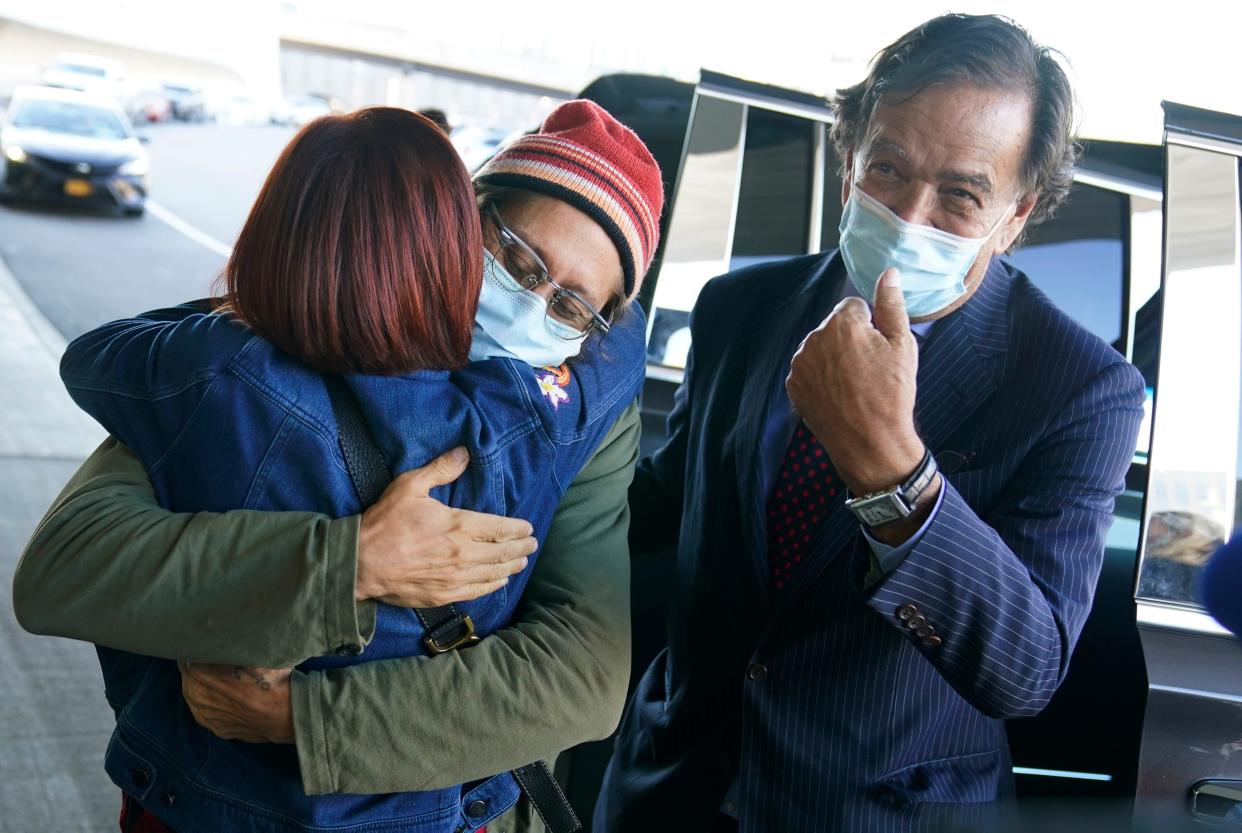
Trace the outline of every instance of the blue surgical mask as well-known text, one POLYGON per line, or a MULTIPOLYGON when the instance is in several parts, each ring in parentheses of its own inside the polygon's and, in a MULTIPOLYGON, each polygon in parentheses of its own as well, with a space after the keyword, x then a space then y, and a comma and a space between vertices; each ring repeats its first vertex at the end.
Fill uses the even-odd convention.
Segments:
POLYGON ((579 353, 583 340, 582 333, 568 325, 548 317, 546 300, 537 294, 524 289, 489 251, 484 250, 485 268, 469 359, 475 361, 496 357, 513 358, 535 367, 558 366, 579 353))
POLYGON ((947 308, 966 294, 965 278, 986 242, 1008 216, 1007 210, 982 238, 964 238, 935 228, 909 223, 854 185, 840 221, 840 248, 850 279, 860 294, 872 304, 880 275, 889 267, 900 269, 902 289, 908 313, 912 318, 929 316, 947 308))

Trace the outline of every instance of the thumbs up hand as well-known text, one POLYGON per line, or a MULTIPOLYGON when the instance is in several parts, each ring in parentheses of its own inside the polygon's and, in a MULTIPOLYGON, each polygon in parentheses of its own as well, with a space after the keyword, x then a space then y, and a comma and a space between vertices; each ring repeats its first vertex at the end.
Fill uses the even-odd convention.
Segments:
POLYGON ((918 466, 926 449, 915 428, 914 413, 918 351, 903 298, 899 272, 891 267, 882 274, 876 292, 873 312, 860 298, 847 298, 802 342, 792 361, 786 387, 791 403, 826 449, 840 476, 855 496, 901 484, 918 466))

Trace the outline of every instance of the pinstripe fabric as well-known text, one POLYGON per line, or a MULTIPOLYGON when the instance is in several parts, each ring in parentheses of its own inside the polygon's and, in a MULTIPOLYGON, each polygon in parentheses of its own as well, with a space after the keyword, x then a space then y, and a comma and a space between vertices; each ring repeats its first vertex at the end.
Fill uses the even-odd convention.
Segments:
POLYGON ((678 393, 666 447, 641 465, 631 495, 635 540, 679 546, 669 646, 646 672, 627 711, 596 812, 596 831, 706 830, 735 777, 741 831, 940 831, 968 823, 983 826, 1011 785, 1003 719, 1038 713, 1065 675, 1071 650, 1088 614, 1115 495, 1121 490, 1142 415, 1143 383, 1135 368, 1060 312, 1021 273, 995 260, 975 297, 932 329, 921 351, 916 414, 921 434, 940 461, 969 461, 947 471, 944 503, 928 530, 898 568, 869 592, 862 589, 869 558, 857 523, 843 507, 825 521, 802 568, 782 593, 770 593, 758 451, 775 374, 784 374, 807 309, 845 278, 838 257, 823 255, 764 265, 717 278, 704 289, 692 318, 693 344, 686 382, 678 393), (944 642, 927 648, 896 617, 904 604, 914 604, 944 642))

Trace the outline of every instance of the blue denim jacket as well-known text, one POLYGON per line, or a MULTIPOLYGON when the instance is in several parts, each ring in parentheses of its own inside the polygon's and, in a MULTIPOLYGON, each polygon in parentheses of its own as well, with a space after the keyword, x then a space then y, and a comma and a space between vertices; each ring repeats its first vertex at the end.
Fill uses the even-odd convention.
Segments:
MULTIPOLYGON (((76 402, 142 458, 162 505, 174 511, 222 511, 236 508, 319 511, 339 518, 362 510, 339 449, 335 420, 321 375, 223 315, 207 314, 199 305, 185 305, 102 326, 70 343, 61 365, 62 378, 76 402)), ((419 467, 452 446, 466 445, 473 461, 461 479, 432 493, 449 505, 528 519, 542 541, 561 496, 642 385, 645 321, 636 308, 574 362, 572 374, 558 374, 502 358, 472 363, 458 371, 423 371, 395 377, 346 377, 393 472, 419 467)), ((180 833, 199 831, 409 831, 443 833, 480 827, 517 801, 518 786, 507 772, 475 784, 435 791, 381 795, 304 795, 294 747, 223 741, 195 724, 183 700, 175 662, 99 648, 109 702, 117 713, 117 725, 105 758, 112 780, 180 833)), ((424 653, 421 625, 411 611, 380 604, 374 638, 359 657, 331 656, 307 659, 304 670, 424 653)), ((508 622, 536 559, 497 593, 459 606, 485 635, 508 622)), ((262 557, 262 553, 233 553, 222 547, 221 557, 262 557)), ((412 740, 410 754, 437 754, 412 740)), ((185 622, 187 628, 210 628, 210 622, 185 622)), ((410 708, 436 708, 436 703, 409 703, 410 708)))

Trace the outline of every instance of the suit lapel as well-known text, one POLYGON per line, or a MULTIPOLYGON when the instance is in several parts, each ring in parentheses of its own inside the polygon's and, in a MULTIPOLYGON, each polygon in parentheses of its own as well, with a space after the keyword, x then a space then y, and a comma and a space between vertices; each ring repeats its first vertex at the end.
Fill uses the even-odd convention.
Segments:
MULTIPOLYGON (((915 411, 916 423, 926 445, 935 455, 945 450, 943 446, 960 426, 996 389, 1008 340, 1007 310, 1011 278, 1003 264, 994 258, 979 289, 963 307, 940 321, 929 333, 920 351, 915 411)), ((797 571, 779 601, 785 604, 799 592, 812 584, 834 558, 861 532, 858 523, 840 501, 813 542, 813 557, 797 571)))
POLYGON ((835 255, 801 289, 757 319, 744 347, 746 362, 737 424, 733 433, 743 533, 756 580, 765 596, 770 582, 770 570, 768 564, 766 511, 767 495, 763 487, 764 477, 763 441, 773 403, 773 396, 788 372, 788 360, 806 333, 802 328, 809 307, 822 303, 824 293, 831 291, 829 284, 838 285, 845 277, 844 269, 837 267, 841 259, 835 255))
POLYGON ((961 425, 996 389, 1008 340, 1008 305, 1010 278, 1001 261, 993 260, 986 276, 978 291, 962 309, 946 318, 930 332, 920 356, 915 411, 918 429, 926 444, 934 453, 938 453, 961 425))

